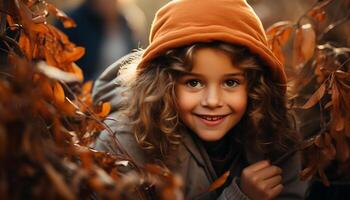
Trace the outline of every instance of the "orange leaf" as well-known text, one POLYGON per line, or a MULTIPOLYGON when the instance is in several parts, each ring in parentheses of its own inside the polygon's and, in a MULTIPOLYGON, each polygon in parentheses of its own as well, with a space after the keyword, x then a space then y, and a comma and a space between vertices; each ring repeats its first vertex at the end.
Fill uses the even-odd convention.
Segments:
POLYGON ((65 97, 64 90, 60 83, 58 82, 57 81, 54 85, 53 89, 54 93, 55 101, 60 103, 64 103, 65 101, 65 97))
POLYGON ((106 117, 109 113, 111 109, 111 104, 108 102, 106 102, 102 104, 102 108, 100 113, 96 114, 102 118, 106 117))
POLYGON ((287 42, 290 37, 293 30, 293 27, 289 26, 289 27, 284 28, 279 35, 278 39, 281 45, 283 45, 287 42))
POLYGON ((61 62, 68 63, 74 62, 75 61, 81 58, 85 53, 85 49, 82 47, 73 47, 75 48, 70 48, 68 52, 68 50, 63 51, 62 58, 61 62))
POLYGON ((326 16, 326 12, 324 11, 322 11, 318 13, 313 17, 319 22, 323 22, 325 20, 326 16))
POLYGON ((54 92, 52 87, 51 86, 49 82, 46 78, 41 78, 39 79, 40 83, 40 87, 41 91, 43 94, 47 99, 52 100, 54 96, 54 92))
POLYGON ((19 41, 19 45, 25 54, 28 59, 31 60, 32 58, 32 46, 28 36, 24 33, 23 32, 20 36, 19 41))
POLYGON ((83 73, 82 69, 76 64, 73 62, 71 65, 71 72, 76 76, 78 80, 82 82, 84 80, 83 73))
POLYGON ((344 130, 345 126, 345 119, 341 117, 337 118, 337 119, 335 123, 335 130, 339 132, 343 130, 344 130))
POLYGON ((67 100, 63 102, 65 103, 59 102, 57 102, 56 105, 57 106, 59 111, 64 114, 68 116, 75 116, 77 108, 76 105, 75 105, 71 102, 66 99, 67 100))
POLYGON ((15 30, 16 23, 14 21, 10 15, 7 15, 7 22, 10 28, 10 30, 13 30, 11 31, 15 30))
POLYGON ((209 193, 211 191, 217 190, 216 189, 221 187, 222 186, 223 186, 230 174, 230 171, 228 171, 226 172, 212 183, 209 187, 208 189, 209 193))
POLYGON ((55 57, 56 56, 51 53, 52 49, 46 48, 44 50, 45 57, 47 64, 53 66, 58 67, 58 64, 55 58, 55 57))
POLYGON ((312 107, 321 100, 322 97, 324 96, 326 87, 325 88, 325 83, 323 83, 318 89, 309 99, 301 108, 304 109, 308 109, 312 107))
POLYGON ((90 93, 93 85, 93 81, 88 81, 85 83, 84 84, 82 88, 82 95, 85 96, 85 95, 90 93))
MULTIPOLYGON (((55 27, 49 24, 47 25, 51 32, 57 40, 61 42, 62 44, 66 45, 71 43, 68 38, 69 37, 62 32, 62 31, 55 27)), ((75 45, 71 46, 74 47, 74 46, 75 45)))
POLYGON ((267 35, 272 37, 281 30, 286 28, 287 27, 292 26, 292 22, 290 21, 280 21, 276 23, 275 23, 268 28, 267 27, 266 34, 267 35))

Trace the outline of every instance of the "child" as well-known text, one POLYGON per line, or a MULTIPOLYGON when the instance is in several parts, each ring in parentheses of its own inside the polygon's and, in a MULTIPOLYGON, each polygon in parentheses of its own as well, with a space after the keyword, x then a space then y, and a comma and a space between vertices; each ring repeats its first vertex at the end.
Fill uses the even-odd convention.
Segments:
MULTIPOLYGON (((114 111, 110 117, 117 120, 110 123, 111 128, 127 153, 140 165, 150 162, 162 162, 172 170, 181 175, 185 182, 184 194, 186 199, 302 199, 306 184, 299 181, 300 160, 297 154, 277 166, 270 163, 284 153, 288 147, 294 144, 297 138, 291 129, 286 107, 286 80, 283 68, 271 51, 267 48, 266 37, 260 21, 245 0, 173 0, 158 11, 151 30, 150 44, 146 50, 129 55, 107 69, 96 83, 94 93, 96 101, 112 101, 114 111), (230 176, 224 185, 213 191, 208 190, 209 186, 226 171, 230 171, 230 176), (119 77, 115 76, 120 66, 119 77)), ((96 145, 96 149, 117 153, 121 152, 107 133, 102 133, 96 145)))

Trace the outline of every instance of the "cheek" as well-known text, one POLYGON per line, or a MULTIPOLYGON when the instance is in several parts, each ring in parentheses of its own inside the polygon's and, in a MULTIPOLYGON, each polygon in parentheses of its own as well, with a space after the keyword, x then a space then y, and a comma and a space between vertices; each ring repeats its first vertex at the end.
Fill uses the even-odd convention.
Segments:
POLYGON ((180 90, 176 92, 176 94, 177 104, 180 110, 180 112, 182 112, 188 110, 191 106, 190 95, 186 95, 186 93, 185 93, 180 90))
POLYGON ((198 95, 193 94, 193 93, 188 92, 187 93, 185 89, 181 87, 177 87, 176 89, 176 93, 177 105, 179 109, 179 114, 182 116, 187 113, 192 111, 196 106, 198 101, 198 95))
POLYGON ((246 92, 242 92, 242 93, 238 95, 234 95, 231 99, 229 104, 236 112, 244 114, 243 113, 246 111, 248 103, 248 96, 246 92))

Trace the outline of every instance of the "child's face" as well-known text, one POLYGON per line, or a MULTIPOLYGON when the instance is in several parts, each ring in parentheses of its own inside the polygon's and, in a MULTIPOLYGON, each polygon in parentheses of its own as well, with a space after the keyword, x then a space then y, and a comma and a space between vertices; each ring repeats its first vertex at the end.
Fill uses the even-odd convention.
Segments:
POLYGON ((198 135, 203 141, 215 141, 219 140, 232 128, 238 123, 246 111, 248 95, 247 94, 247 81, 245 78, 243 70, 232 64, 230 57, 221 51, 210 48, 204 48, 196 51, 194 55, 193 66, 191 72, 180 77, 176 84, 176 89, 177 101, 179 108, 180 117, 184 124, 198 135))

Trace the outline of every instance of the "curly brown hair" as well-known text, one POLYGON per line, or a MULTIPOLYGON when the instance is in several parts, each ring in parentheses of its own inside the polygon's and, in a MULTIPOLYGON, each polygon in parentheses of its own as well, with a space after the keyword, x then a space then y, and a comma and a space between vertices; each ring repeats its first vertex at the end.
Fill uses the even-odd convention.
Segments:
POLYGON ((246 48, 221 42, 211 42, 209 43, 196 43, 192 45, 180 48, 170 50, 155 59, 145 68, 135 71, 136 75, 132 81, 128 80, 126 84, 130 87, 131 92, 130 101, 127 103, 123 113, 131 120, 131 129, 138 143, 145 149, 156 157, 161 159, 165 159, 172 147, 176 147, 180 142, 184 127, 179 118, 176 100, 175 85, 178 78, 185 72, 191 71, 193 61, 193 57, 196 51, 201 48, 214 48, 222 51, 230 56, 234 64, 244 70, 248 83, 248 107, 246 112, 239 124, 242 133, 240 136, 242 140, 249 138, 257 149, 269 157, 272 158, 279 155, 298 139, 293 130, 286 103, 285 85, 277 82, 271 79, 270 72, 260 59, 246 48))

